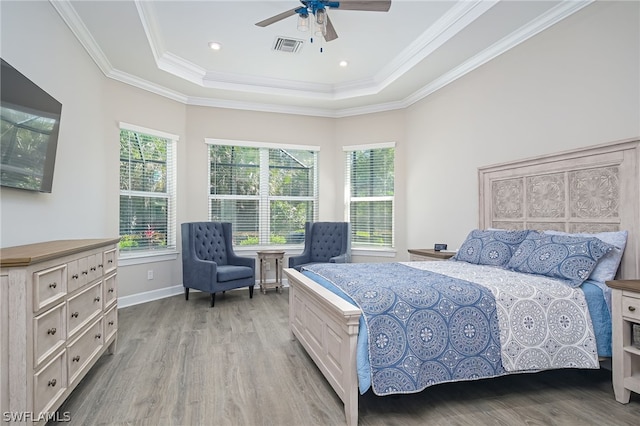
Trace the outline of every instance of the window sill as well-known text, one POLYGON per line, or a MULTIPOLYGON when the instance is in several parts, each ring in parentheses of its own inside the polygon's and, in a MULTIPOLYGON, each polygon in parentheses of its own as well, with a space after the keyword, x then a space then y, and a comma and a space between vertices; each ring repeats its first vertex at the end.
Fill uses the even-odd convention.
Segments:
POLYGON ((177 259, 179 253, 176 251, 164 251, 160 252, 154 252, 128 253, 125 255, 121 255, 118 260, 118 267, 150 263, 157 262, 172 261, 177 259))
POLYGON ((375 248, 352 248, 351 253, 352 256, 375 257, 396 257, 397 253, 396 249, 390 248, 377 249, 375 248))

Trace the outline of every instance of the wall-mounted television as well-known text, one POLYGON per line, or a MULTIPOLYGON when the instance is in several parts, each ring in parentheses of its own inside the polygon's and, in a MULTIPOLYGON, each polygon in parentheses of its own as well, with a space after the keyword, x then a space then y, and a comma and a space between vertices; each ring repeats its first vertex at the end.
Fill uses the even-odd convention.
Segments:
POLYGON ((0 185, 19 189, 51 193, 62 105, 55 99, 14 68, 0 57, 1 64, 0 77, 0 117, 1 121, 0 160, 0 185))

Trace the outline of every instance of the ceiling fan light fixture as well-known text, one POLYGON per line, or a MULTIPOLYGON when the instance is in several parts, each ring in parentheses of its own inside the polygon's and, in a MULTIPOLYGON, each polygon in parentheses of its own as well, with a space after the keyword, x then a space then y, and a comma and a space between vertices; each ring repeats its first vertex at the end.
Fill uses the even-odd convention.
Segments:
POLYGON ((304 15, 300 15, 298 16, 298 20, 297 29, 300 31, 305 32, 309 30, 309 17, 308 15, 302 16, 304 15))
POLYGON ((318 9, 315 14, 315 34, 320 36, 321 34, 322 36, 326 35, 327 21, 327 15, 325 9, 318 9))

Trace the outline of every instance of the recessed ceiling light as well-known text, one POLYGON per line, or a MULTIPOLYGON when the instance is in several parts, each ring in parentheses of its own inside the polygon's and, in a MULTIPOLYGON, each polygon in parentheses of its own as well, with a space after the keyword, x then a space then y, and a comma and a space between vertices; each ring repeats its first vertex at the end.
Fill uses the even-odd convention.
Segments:
POLYGON ((209 47, 213 50, 220 50, 222 46, 221 45, 219 42, 209 42, 209 47))
POLYGON ((343 60, 339 62, 339 66, 342 67, 346 67, 348 66, 348 62, 345 60, 343 60))

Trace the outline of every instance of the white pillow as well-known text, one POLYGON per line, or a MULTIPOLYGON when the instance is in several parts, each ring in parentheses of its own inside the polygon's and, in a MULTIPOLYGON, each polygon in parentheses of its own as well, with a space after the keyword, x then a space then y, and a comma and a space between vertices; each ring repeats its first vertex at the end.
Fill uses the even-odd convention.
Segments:
POLYGON ((565 235, 581 237, 595 237, 606 243, 610 244, 615 247, 611 250, 599 260, 588 279, 604 283, 614 279, 622 258, 626 244, 628 235, 628 231, 603 232, 599 233, 569 233, 551 230, 547 230, 543 232, 549 235, 565 235))

